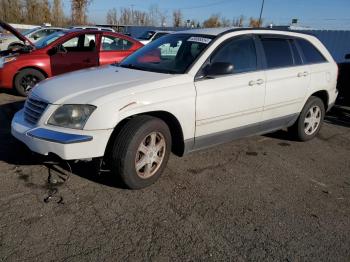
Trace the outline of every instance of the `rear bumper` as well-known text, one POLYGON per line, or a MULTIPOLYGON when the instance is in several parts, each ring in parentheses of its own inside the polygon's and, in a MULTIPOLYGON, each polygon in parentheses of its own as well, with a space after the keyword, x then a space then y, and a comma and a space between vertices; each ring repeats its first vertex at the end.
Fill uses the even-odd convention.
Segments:
POLYGON ((81 130, 69 130, 69 132, 58 128, 49 126, 41 127, 34 127, 25 122, 23 115, 23 109, 15 114, 11 126, 11 131, 12 135, 25 144, 33 151, 42 155, 54 154, 65 160, 87 159, 90 158, 101 157, 104 155, 107 144, 113 129, 89 131, 81 130))
POLYGON ((338 91, 339 90, 335 89, 333 90, 328 93, 329 95, 329 99, 327 108, 327 112, 331 110, 332 106, 333 107, 338 96, 338 91))

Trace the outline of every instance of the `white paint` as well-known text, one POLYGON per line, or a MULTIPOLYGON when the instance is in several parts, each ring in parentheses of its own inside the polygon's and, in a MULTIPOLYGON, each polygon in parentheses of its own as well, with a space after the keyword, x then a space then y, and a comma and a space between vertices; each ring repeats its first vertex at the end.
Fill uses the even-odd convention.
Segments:
MULTIPOLYGON (((76 144, 64 145, 40 140, 26 136, 26 132, 34 128, 25 123, 22 111, 16 114, 12 123, 12 133, 36 152, 43 154, 52 152, 65 159, 77 159, 103 156, 110 135, 115 126, 124 119, 137 114, 155 111, 166 111, 175 116, 181 124, 185 140, 250 124, 273 118, 300 112, 304 104, 311 94, 319 90, 326 90, 329 95, 329 105, 335 101, 337 94, 336 88, 337 66, 329 53, 315 37, 297 33, 279 31, 257 30, 242 30, 224 34, 208 48, 196 62, 188 73, 180 75, 163 74, 110 66, 88 69, 66 74, 41 82, 31 93, 38 98, 51 103, 38 123, 39 127, 75 134, 92 135, 93 141, 76 144), (301 37, 309 40, 322 52, 329 62, 314 65, 237 74, 194 82, 195 75, 206 60, 216 47, 229 38, 235 37, 240 35, 257 33, 262 34, 281 34, 301 37), (83 130, 75 130, 50 126, 46 124, 50 116, 62 104, 91 104, 97 107, 87 122, 83 130), (298 72, 308 72, 305 77, 298 77, 298 72), (250 80, 261 84, 249 85, 250 80)), ((203 30, 190 30, 185 33, 200 34, 219 34, 224 29, 207 29, 203 30)))

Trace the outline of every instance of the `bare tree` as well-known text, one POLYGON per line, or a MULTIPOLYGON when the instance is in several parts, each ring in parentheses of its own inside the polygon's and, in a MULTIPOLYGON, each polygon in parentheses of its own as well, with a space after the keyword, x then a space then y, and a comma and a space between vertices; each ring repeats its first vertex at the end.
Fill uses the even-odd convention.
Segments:
POLYGON ((67 20, 64 14, 63 9, 62 3, 61 0, 53 0, 52 13, 52 24, 56 25, 57 26, 64 26, 67 22, 67 20))
POLYGON ((107 23, 113 25, 117 25, 118 23, 117 11, 114 7, 113 9, 111 9, 107 12, 107 16, 106 19, 107 23))
POLYGON ((220 16, 217 14, 215 14, 213 15, 203 22, 203 27, 211 28, 216 27, 221 27, 220 16))
POLYGON ((262 24, 263 20, 259 21, 259 19, 254 19, 256 18, 251 17, 249 21, 249 26, 255 28, 260 27, 260 24, 262 24))
POLYGON ((52 21, 51 6, 49 2, 49 0, 42 0, 38 3, 41 8, 40 7, 42 15, 40 18, 43 24, 44 23, 51 23, 52 21))
POLYGON ((133 12, 133 17, 135 18, 133 18, 136 25, 150 25, 151 23, 149 16, 149 14, 145 12, 136 10, 136 11, 133 12))
POLYGON ((72 18, 72 23, 76 24, 80 24, 82 25, 87 23, 87 16, 88 6, 91 4, 92 0, 71 0, 72 18))
POLYGON ((119 17, 120 24, 125 25, 130 25, 132 21, 132 13, 130 8, 121 8, 120 11, 120 19, 119 17))
POLYGON ((174 10, 173 13, 173 26, 176 27, 180 27, 182 23, 183 16, 181 11, 179 8, 178 10, 174 10))
POLYGON ((22 1, 20 0, 0 0, 0 19, 5 20, 3 21, 17 23, 23 22, 23 15, 24 17, 22 10, 22 1))
POLYGON ((37 24, 41 22, 41 20, 40 18, 42 14, 40 8, 38 8, 39 4, 38 0, 25 0, 24 4, 25 8, 25 20, 24 22, 32 24, 37 24))
POLYGON ((227 27, 231 26, 231 21, 228 19, 224 17, 222 17, 221 19, 221 23, 220 21, 222 27, 227 27))
POLYGON ((167 25, 167 11, 163 11, 165 12, 159 12, 160 26, 164 26, 163 27, 167 25))
POLYGON ((235 27, 243 27, 244 20, 244 16, 242 15, 238 18, 233 20, 232 26, 233 25, 235 27))

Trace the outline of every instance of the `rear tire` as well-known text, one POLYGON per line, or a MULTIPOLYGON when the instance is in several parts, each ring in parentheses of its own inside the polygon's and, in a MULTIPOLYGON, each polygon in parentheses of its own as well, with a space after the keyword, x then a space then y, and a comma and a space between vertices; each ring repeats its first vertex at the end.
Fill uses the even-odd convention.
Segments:
POLYGON ((127 122, 115 139, 110 158, 110 163, 111 171, 114 175, 118 176, 127 187, 131 189, 140 189, 149 186, 158 180, 166 166, 170 154, 171 144, 171 135, 168 127, 165 122, 157 118, 150 116, 138 116, 127 122))
POLYGON ((325 114, 325 106, 323 102, 319 97, 311 96, 307 101, 295 124, 289 128, 289 132, 298 140, 303 141, 307 141, 313 139, 318 133, 322 126, 325 114))
POLYGON ((18 94, 22 96, 27 96, 28 92, 38 83, 46 78, 43 73, 35 69, 22 69, 16 76, 14 82, 14 86, 18 94))

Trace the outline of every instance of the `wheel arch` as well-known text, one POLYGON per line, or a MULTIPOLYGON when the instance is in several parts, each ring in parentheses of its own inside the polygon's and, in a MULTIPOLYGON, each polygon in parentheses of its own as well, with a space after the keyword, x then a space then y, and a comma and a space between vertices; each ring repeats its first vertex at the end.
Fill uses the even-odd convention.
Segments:
POLYGON ((126 117, 122 120, 116 125, 112 134, 107 144, 106 153, 110 152, 112 150, 113 142, 116 138, 125 124, 132 119, 139 116, 146 115, 152 116, 160 119, 164 121, 168 126, 171 134, 172 140, 172 147, 171 152, 178 156, 183 156, 184 154, 185 148, 183 131, 180 123, 178 119, 172 114, 166 111, 148 111, 150 112, 145 112, 126 117))
POLYGON ((31 69, 36 70, 42 73, 45 77, 46 78, 48 78, 49 77, 47 72, 41 68, 40 67, 32 66, 25 66, 27 67, 23 67, 17 70, 17 71, 13 77, 12 81, 13 87, 15 84, 15 80, 18 74, 22 71, 26 69, 31 69))
POLYGON ((324 104, 326 112, 328 110, 329 102, 329 95, 327 91, 325 90, 320 90, 310 95, 312 96, 320 98, 324 104))

